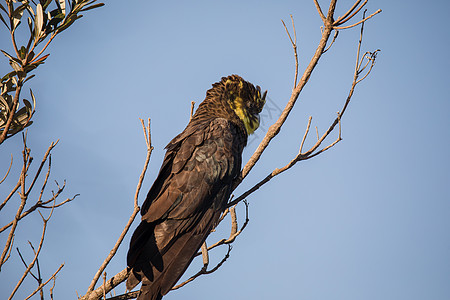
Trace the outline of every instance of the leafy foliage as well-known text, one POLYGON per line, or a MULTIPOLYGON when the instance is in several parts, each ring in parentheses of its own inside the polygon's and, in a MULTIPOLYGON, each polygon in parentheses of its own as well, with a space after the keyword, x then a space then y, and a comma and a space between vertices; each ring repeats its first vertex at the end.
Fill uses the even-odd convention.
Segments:
POLYGON ((20 95, 23 84, 35 76, 32 71, 45 62, 50 54, 43 54, 51 42, 56 36, 69 27, 78 19, 82 17, 81 13, 105 5, 101 3, 94 3, 98 0, 76 0, 68 1, 67 6, 65 0, 39 0, 38 2, 25 0, 5 0, 5 4, 0 4, 0 19, 9 31, 12 40, 13 50, 12 54, 2 50, 1 51, 9 61, 12 71, 2 77, 0 83, 0 144, 6 139, 21 131, 32 123, 31 119, 35 111, 36 99, 30 89, 31 102, 25 99, 22 100, 23 106, 19 104, 20 95), (25 44, 19 46, 16 37, 16 32, 24 19, 24 15, 28 15, 27 19, 28 29, 28 37, 25 44))

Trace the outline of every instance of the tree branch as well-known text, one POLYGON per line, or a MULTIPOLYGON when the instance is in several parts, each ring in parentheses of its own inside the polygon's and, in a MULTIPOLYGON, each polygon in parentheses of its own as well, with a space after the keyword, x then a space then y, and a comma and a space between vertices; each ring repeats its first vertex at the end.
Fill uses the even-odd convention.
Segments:
MULTIPOLYGON (((132 213, 126 225, 118 239, 116 243, 96 273, 88 289, 86 295, 81 299, 97 299, 96 296, 90 298, 90 295, 94 290, 96 284, 101 275, 111 260, 115 255, 120 245, 122 244, 123 240, 140 209, 138 205, 138 197, 142 184, 144 178, 146 173, 153 147, 151 144, 151 140, 150 119, 148 119, 148 123, 146 128, 143 120, 140 119, 143 128, 147 149, 147 153, 146 158, 143 169, 140 175, 135 194, 134 201, 134 208, 132 213)), ((103 292, 108 292, 111 290, 103 285, 101 287, 103 292)), ((111 278, 110 280, 107 282, 111 282, 111 278)), ((96 295, 98 293, 93 293, 96 295)))

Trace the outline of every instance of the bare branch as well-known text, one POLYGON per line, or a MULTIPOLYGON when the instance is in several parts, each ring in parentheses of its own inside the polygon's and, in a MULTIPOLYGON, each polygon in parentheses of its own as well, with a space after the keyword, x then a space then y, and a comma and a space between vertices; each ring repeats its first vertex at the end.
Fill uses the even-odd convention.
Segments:
POLYGON ((50 288, 50 291, 51 299, 53 299, 53 289, 55 285, 56 280, 56 276, 64 266, 64 263, 59 266, 59 268, 53 274, 46 282, 40 284, 36 290, 34 291, 26 298, 23 300, 27 300, 29 299, 39 291, 43 291, 42 290, 48 283, 51 279, 54 282, 52 288, 50 288))
POLYGON ((332 41, 329 45, 323 52, 324 53, 325 53, 329 50, 336 40, 338 36, 339 32, 340 31, 336 30, 335 31, 332 41))
POLYGON ((326 19, 319 4, 317 0, 314 0, 314 3, 319 14, 323 22, 325 22, 326 19))
POLYGON ((20 178, 20 184, 22 192, 21 193, 21 202, 17 211, 15 217, 11 226, 11 229, 6 242, 4 249, 0 258, 0 270, 5 261, 6 256, 10 247, 12 247, 12 242, 15 231, 21 214, 25 206, 27 199, 25 192, 25 178, 29 165, 30 156, 29 155, 30 152, 28 147, 26 145, 26 134, 23 134, 23 140, 24 146, 23 151, 23 164, 21 173, 20 178))
POLYGON ((338 30, 346 29, 354 27, 366 21, 376 15, 382 12, 382 10, 380 9, 378 10, 364 19, 354 24, 347 26, 337 26, 333 27, 333 29, 338 30))
POLYGON ((292 23, 294 37, 294 41, 292 38, 283 20, 281 20, 294 50, 295 66, 294 86, 294 88, 295 88, 297 84, 298 72, 298 59, 297 46, 297 42, 296 31, 293 17, 290 15, 292 23))
POLYGON ((222 260, 212 269, 208 271, 204 266, 198 273, 197 273, 185 281, 173 287, 171 290, 175 290, 180 288, 196 279, 198 277, 202 275, 210 274, 214 272, 222 266, 225 261, 229 258, 232 247, 231 245, 228 245, 228 250, 226 254, 222 260))
POLYGON ((344 23, 350 19, 357 13, 359 12, 361 8, 365 6, 367 2, 367 0, 352 14, 352 13, 359 4, 360 4, 361 0, 357 0, 353 5, 343 16, 338 18, 335 22, 334 24, 337 25, 343 24, 344 23), (348 15, 353 14, 350 16, 348 15))
POLYGON ((14 295, 17 291, 20 286, 23 282, 25 278, 33 267, 37 260, 43 244, 47 226, 48 221, 51 216, 51 213, 50 215, 47 219, 43 217, 42 216, 43 222, 43 227, 41 236, 39 246, 37 250, 31 263, 30 263, 20 279, 13 290, 8 299, 8 300, 12 299, 14 295))
MULTIPOLYGON (((235 212, 235 208, 234 208, 237 203, 243 199, 241 199, 236 202, 237 199, 228 204, 230 209, 231 219, 232 224, 231 231, 230 235, 228 239, 222 239, 217 242, 214 244, 208 247, 208 250, 211 250, 221 245, 228 244, 230 244, 234 242, 237 236, 239 236, 246 227, 249 221, 248 212, 248 202, 244 200, 243 202, 244 202, 246 210, 246 218, 244 222, 239 231, 236 231, 238 225, 237 224, 237 216, 235 212)), ((200 255, 200 253, 197 253, 196 256, 200 255)))
MULTIPOLYGON (((21 214, 19 218, 19 221, 30 214, 38 208, 42 208, 47 209, 57 208, 63 205, 72 201, 77 197, 80 195, 78 194, 74 195, 74 197, 70 198, 68 198, 62 202, 51 206, 43 205, 55 200, 59 194, 60 193, 57 193, 53 195, 53 197, 48 200, 44 202, 40 203, 39 202, 35 204, 26 211, 21 214)), ((0 229, 0 233, 12 226, 13 222, 14 221, 11 221, 0 229)))
MULTIPOLYGON (((106 281, 105 285, 103 285, 99 287, 93 291, 81 297, 78 298, 81 300, 95 299, 99 299, 103 296, 103 292, 105 289, 107 293, 108 292, 126 280, 129 276, 129 269, 128 271, 126 267, 125 269, 115 275, 108 280, 106 281)), ((134 298, 137 298, 137 293, 136 295, 134 298)), ((132 299, 130 298, 125 298, 128 299, 132 299)))
MULTIPOLYGON (((138 197, 142 184, 144 177, 146 173, 153 147, 151 144, 151 140, 150 119, 148 119, 148 124, 146 128, 143 120, 141 119, 143 129, 147 147, 147 153, 146 158, 143 169, 140 175, 134 199, 134 208, 132 213, 126 225, 118 239, 116 243, 96 273, 90 285, 86 294, 82 299, 89 299, 90 294, 94 291, 95 286, 99 278, 106 267, 117 252, 117 251, 129 229, 140 209, 138 205, 138 197)), ((106 287, 102 288, 105 292, 109 292, 109 290, 106 291, 106 287)))
POLYGON ((279 118, 274 124, 270 126, 265 136, 243 169, 239 178, 233 183, 233 191, 248 174, 257 162, 271 141, 279 132, 282 126, 286 120, 295 104, 301 92, 308 81, 320 58, 325 48, 333 27, 331 22, 335 8, 336 0, 332 0, 329 7, 327 19, 325 23, 324 22, 325 27, 322 33, 322 37, 316 50, 310 62, 306 68, 299 82, 293 91, 289 100, 279 118))
POLYGON ((5 199, 0 206, 0 209, 1 211, 6 204, 11 198, 18 189, 20 186, 20 180, 19 180, 16 185, 11 191, 10 193, 5 199))
MULTIPOLYGON (((52 150, 57 144, 59 141, 58 139, 56 142, 52 142, 50 146, 48 148, 45 154, 37 171, 35 176, 34 176, 33 180, 28 189, 26 193, 28 195, 34 186, 35 183, 41 172, 44 165, 47 160, 47 157, 49 160, 48 171, 47 171, 45 183, 46 183, 50 172, 51 166, 51 154, 50 154, 52 150)), ((42 190, 44 190, 45 186, 45 184, 43 184, 42 190)))
POLYGON ((103 274, 103 296, 105 300, 106 298, 106 287, 105 289, 106 285, 106 280, 107 274, 105 271, 103 274))
POLYGON ((364 25, 364 21, 367 20, 363 14, 360 36, 358 43, 356 58, 355 69, 353 81, 348 95, 341 111, 337 113, 337 117, 333 122, 325 133, 320 138, 316 126, 317 138, 316 143, 307 151, 303 153, 302 151, 305 140, 310 129, 311 117, 310 117, 304 136, 300 145, 300 149, 298 155, 282 168, 278 168, 273 171, 263 179, 236 199, 228 203, 228 207, 236 204, 244 199, 268 182, 274 177, 289 169, 300 161, 310 159, 326 151, 337 144, 338 142, 342 140, 341 135, 341 119, 353 95, 356 85, 368 76, 375 62, 376 55, 379 50, 372 53, 368 52, 364 57, 370 61, 370 67, 366 74, 359 80, 359 76, 366 67, 367 64, 362 67, 362 60, 360 61, 360 56, 364 25), (336 125, 339 125, 339 131, 338 136, 335 141, 321 149, 318 150, 324 141, 333 131, 336 125))
POLYGON ((304 134, 303 139, 302 139, 299 152, 301 153, 303 148, 304 143, 309 132, 312 119, 312 118, 310 115, 308 122, 307 127, 304 134))

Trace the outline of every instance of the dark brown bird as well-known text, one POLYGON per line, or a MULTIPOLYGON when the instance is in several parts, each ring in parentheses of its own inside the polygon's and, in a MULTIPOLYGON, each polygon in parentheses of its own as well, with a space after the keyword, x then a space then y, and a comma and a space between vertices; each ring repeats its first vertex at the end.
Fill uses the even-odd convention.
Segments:
POLYGON ((255 131, 259 125, 259 114, 264 106, 266 92, 262 96, 259 86, 255 87, 235 74, 223 78, 207 91, 205 100, 200 104, 196 112, 183 132, 174 138, 166 147, 167 151, 160 171, 141 208, 142 220, 132 236, 126 262, 132 273, 127 281, 127 289, 131 290, 142 281, 139 300, 157 300, 169 292, 186 270, 204 241, 215 226, 226 205, 232 191, 232 184, 239 174, 241 169, 242 152, 247 142, 247 136, 255 131))

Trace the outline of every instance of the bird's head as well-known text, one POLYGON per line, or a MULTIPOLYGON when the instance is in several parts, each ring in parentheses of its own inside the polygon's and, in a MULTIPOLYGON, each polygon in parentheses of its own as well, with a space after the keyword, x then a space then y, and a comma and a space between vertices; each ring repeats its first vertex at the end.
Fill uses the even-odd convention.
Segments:
POLYGON ((224 84, 224 95, 229 105, 234 112, 244 124, 247 134, 252 134, 259 126, 259 114, 262 110, 265 102, 267 91, 261 94, 261 88, 246 81, 238 75, 232 75, 227 77, 223 77, 221 83, 224 84))

